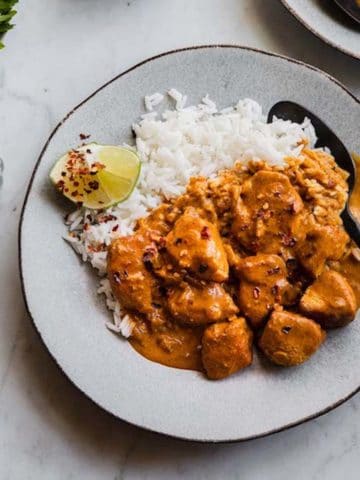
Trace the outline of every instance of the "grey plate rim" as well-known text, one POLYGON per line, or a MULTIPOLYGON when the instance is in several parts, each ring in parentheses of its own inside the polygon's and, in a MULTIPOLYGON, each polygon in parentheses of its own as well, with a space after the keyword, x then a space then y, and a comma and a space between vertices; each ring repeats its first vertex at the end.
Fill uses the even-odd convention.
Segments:
POLYGON ((305 423, 328 413, 344 403, 355 395, 360 391, 360 385, 343 398, 323 409, 308 416, 275 429, 270 430, 260 434, 243 437, 237 439, 223 440, 213 440, 191 439, 181 436, 164 433, 124 419, 116 415, 93 399, 82 389, 78 386, 64 370, 54 355, 48 348, 44 340, 40 331, 37 327, 30 309, 26 291, 26 287, 23 274, 22 231, 24 216, 32 186, 36 173, 43 157, 53 137, 58 130, 69 117, 91 99, 99 92, 118 79, 147 63, 154 61, 162 57, 172 55, 181 52, 214 48, 223 49, 239 49, 279 58, 298 65, 321 74, 341 88, 360 105, 360 100, 347 89, 343 84, 327 73, 313 66, 301 61, 282 55, 256 48, 234 44, 210 44, 206 45, 198 45, 170 50, 148 58, 127 69, 110 80, 101 86, 72 109, 68 113, 56 126, 51 133, 44 145, 36 162, 29 181, 21 211, 18 229, 18 263, 21 288, 27 314, 30 318, 34 328, 38 335, 42 343, 62 373, 86 398, 113 417, 143 430, 162 435, 171 438, 175 438, 182 441, 206 444, 222 444, 243 442, 258 439, 282 432, 294 427, 305 423))
POLYGON ((308 24, 290 5, 287 0, 280 0, 284 8, 306 28, 310 32, 318 38, 320 39, 328 45, 349 56, 356 59, 360 60, 360 54, 354 53, 353 51, 346 48, 331 40, 327 37, 320 33, 308 24))

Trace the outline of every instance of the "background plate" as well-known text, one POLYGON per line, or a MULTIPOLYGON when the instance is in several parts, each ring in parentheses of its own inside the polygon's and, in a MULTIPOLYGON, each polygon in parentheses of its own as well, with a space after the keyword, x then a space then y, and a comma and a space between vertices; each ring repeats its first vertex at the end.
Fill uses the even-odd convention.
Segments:
POLYGON ((123 340, 106 329, 103 324, 109 316, 100 297, 96 295, 97 278, 87 265, 82 265, 75 254, 62 238, 66 231, 62 217, 69 207, 55 192, 48 179, 48 173, 55 160, 69 148, 77 145, 80 132, 91 133, 92 139, 105 144, 118 143, 131 140, 131 125, 143 112, 143 96, 156 91, 164 92, 173 87, 189 95, 189 103, 198 102, 206 92, 224 108, 242 98, 250 97, 261 103, 266 111, 277 101, 289 99, 301 103, 324 119, 350 149, 360 151, 360 140, 357 129, 360 122, 360 106, 358 101, 337 82, 318 70, 289 59, 241 47, 219 46, 187 49, 164 54, 142 63, 109 82, 72 111, 57 127, 46 144, 34 172, 25 201, 20 228, 20 260, 23 288, 28 309, 43 340, 61 368, 82 391, 103 408, 122 419, 148 429, 182 438, 203 441, 225 441, 249 439, 275 432, 314 417, 336 406, 359 389, 360 353, 360 322, 355 322, 347 328, 331 333, 326 343, 309 363, 299 367, 284 369, 264 365, 256 358, 253 366, 223 381, 211 382, 198 373, 167 368, 147 360, 138 354, 123 340))
POLYGON ((327 43, 343 52, 356 58, 360 59, 360 26, 356 21, 352 19, 332 0, 281 0, 285 7, 309 30, 327 43))

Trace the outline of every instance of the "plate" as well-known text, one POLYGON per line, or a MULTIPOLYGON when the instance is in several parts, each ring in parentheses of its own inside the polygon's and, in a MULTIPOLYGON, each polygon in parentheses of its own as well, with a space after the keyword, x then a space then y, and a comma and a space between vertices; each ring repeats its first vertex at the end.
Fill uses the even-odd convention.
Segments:
POLYGON ((360 26, 356 21, 352 19, 332 0, 281 0, 284 6, 309 30, 314 34, 330 45, 345 53, 354 57, 360 59, 360 26))
POLYGON ((266 111, 277 101, 286 99, 301 103, 324 119, 351 150, 360 151, 360 139, 357 127, 360 123, 360 104, 341 84, 322 72, 297 61, 252 49, 232 46, 204 46, 175 51, 152 58, 123 73, 98 90, 68 114, 56 128, 47 141, 35 168, 25 200, 20 227, 20 263, 23 289, 28 310, 46 346, 60 367, 78 388, 104 409, 122 419, 150 430, 185 439, 213 442, 243 440, 262 436, 287 428, 324 413, 346 400, 359 389, 360 351, 360 322, 353 322, 349 327, 329 334, 329 339, 313 359, 298 368, 284 369, 263 365, 257 357, 250 368, 223 381, 211 382, 198 372, 168 368, 147 360, 135 352, 128 343, 106 329, 103 322, 110 317, 102 299, 96 294, 97 278, 87 265, 83 265, 62 237, 66 233, 63 217, 70 207, 55 192, 48 179, 48 173, 55 160, 68 148, 78 145, 79 132, 91 133, 91 139, 103 144, 112 144, 132 140, 131 124, 143 113, 143 98, 145 94, 166 91, 173 86, 189 96, 189 104, 197 102, 207 93, 223 107, 233 104, 240 98, 250 97, 261 103, 266 111))

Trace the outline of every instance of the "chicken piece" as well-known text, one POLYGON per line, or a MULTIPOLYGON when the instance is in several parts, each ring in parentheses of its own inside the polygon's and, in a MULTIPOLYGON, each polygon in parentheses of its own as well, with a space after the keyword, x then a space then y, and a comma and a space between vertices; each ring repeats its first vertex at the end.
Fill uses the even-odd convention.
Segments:
POLYGON ((293 302, 297 293, 296 289, 290 285, 286 278, 287 274, 286 266, 282 258, 276 255, 259 254, 241 259, 237 266, 237 271, 240 279, 240 283, 238 297, 238 305, 241 311, 249 320, 253 328, 258 328, 262 326, 264 320, 273 308, 275 304, 289 304, 293 302))
POLYGON ((204 177, 192 177, 189 181, 184 198, 186 206, 192 206, 196 205, 197 210, 202 212, 203 217, 211 222, 215 223, 217 221, 217 217, 215 208, 212 197, 208 193, 208 179, 204 177))
POLYGON ((247 324, 244 318, 233 317, 229 322, 217 323, 206 328, 202 340, 202 362, 208 378, 213 379, 222 379, 251 364, 253 355, 252 350, 253 333, 247 324))
POLYGON ((171 289, 168 296, 168 306, 169 310, 172 315, 174 320, 185 325, 195 326, 226 320, 239 311, 231 297, 223 288, 219 283, 210 283, 205 286, 200 286, 196 287, 185 284, 178 288, 171 289))
POLYGON ((320 276, 306 291, 300 302, 300 308, 303 313, 314 319, 324 328, 332 328, 344 326, 353 320, 355 315, 357 305, 354 291, 346 279, 340 274, 333 270, 329 270, 323 272, 320 276))
POLYGON ((266 325, 259 342, 259 347, 270 360, 277 365, 286 366, 292 366, 300 364, 306 361, 320 347, 326 336, 326 334, 317 323, 310 319, 297 314, 284 311, 274 311, 266 325))
POLYGON ((125 237, 121 237, 113 241, 110 246, 108 252, 107 273, 114 294, 123 307, 143 313, 147 314, 153 311, 152 303, 153 299, 153 292, 155 288, 155 282, 152 276, 146 267, 146 256, 152 255, 156 250, 149 239, 140 233, 134 235, 125 237))
POLYGON ((136 228, 137 231, 152 232, 152 236, 155 240, 156 237, 159 238, 167 235, 170 231, 170 227, 167 221, 167 216, 173 209, 171 205, 163 203, 159 206, 151 211, 147 216, 141 218, 137 221, 136 228))
POLYGON ((226 255, 220 235, 215 225, 202 218, 195 208, 189 206, 184 213, 176 222, 173 229, 168 235, 166 239, 166 247, 169 254, 177 263, 180 268, 187 269, 202 279, 220 282, 225 281, 228 277, 228 272, 229 268, 226 255))
POLYGON ((315 278, 319 276, 322 272, 324 270, 325 264, 328 260, 337 260, 341 258, 345 252, 345 248, 349 240, 348 236, 342 227, 329 225, 325 226, 317 225, 306 232, 306 236, 304 242, 300 243, 296 250, 297 257, 303 268, 315 278))
POLYGON ((232 227, 232 231, 241 245, 254 254, 259 252, 266 253, 280 254, 284 251, 294 247, 302 236, 302 231, 300 218, 302 217, 303 205, 301 198, 290 182, 287 176, 282 173, 260 170, 242 185, 242 189, 234 208, 234 219, 232 227))

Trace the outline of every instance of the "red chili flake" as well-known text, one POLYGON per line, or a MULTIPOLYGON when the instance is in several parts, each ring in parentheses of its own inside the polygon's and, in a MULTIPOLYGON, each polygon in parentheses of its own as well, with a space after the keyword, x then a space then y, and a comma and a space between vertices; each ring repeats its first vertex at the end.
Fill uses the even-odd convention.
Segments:
POLYGON ((116 220, 117 218, 117 217, 111 214, 109 214, 107 215, 102 216, 98 219, 99 221, 99 223, 106 223, 110 221, 116 220))
POLYGON ((280 270, 280 267, 275 267, 273 268, 268 270, 267 273, 269 275, 274 275, 280 272, 281 268, 280 270))
POLYGON ((78 196, 78 191, 76 190, 72 192, 71 191, 71 196, 75 197, 78 196))
MULTIPOLYGON (((99 182, 95 180, 90 182, 89 183, 89 187, 93 190, 98 190, 99 186, 99 182)), ((101 203, 100 201, 99 203, 101 203)))
POLYGON ((157 243, 159 248, 159 251, 162 252, 166 251, 166 239, 164 237, 160 237, 157 243))
POLYGON ((99 170, 101 170, 105 168, 105 165, 99 162, 94 162, 91 166, 92 169, 95 169, 96 173, 99 170))
POLYGON ((69 191, 69 188, 65 188, 64 191, 66 193, 70 192, 69 191))
POLYGON ((258 210, 256 214, 256 218, 264 218, 265 214, 265 211, 263 209, 259 209, 261 210, 258 210))
POLYGON ((201 238, 204 239, 208 239, 206 240, 210 239, 210 232, 209 228, 210 227, 204 226, 201 231, 201 238))
POLYGON ((116 232, 118 230, 119 226, 118 224, 116 225, 112 228, 112 232, 116 232))
POLYGON ((283 245, 287 247, 294 247, 296 243, 296 239, 287 234, 281 234, 282 242, 283 245))
POLYGON ((107 248, 105 244, 103 243, 102 243, 95 246, 89 245, 88 248, 89 251, 92 252, 98 252, 105 251, 107 248))
POLYGON ((334 188, 336 184, 336 182, 332 179, 330 179, 327 184, 327 187, 330 188, 334 188))
POLYGON ((64 191, 65 183, 63 180, 59 180, 56 184, 57 188, 62 192, 64 191))
POLYGON ((113 275, 113 279, 115 283, 120 284, 121 282, 121 277, 119 272, 114 272, 113 275))
POLYGON ((271 288, 271 292, 275 298, 276 303, 277 302, 281 302, 281 298, 280 289, 278 285, 275 285, 271 288))
POLYGON ((79 183, 80 182, 77 181, 73 182, 73 185, 76 187, 80 186, 79 185, 79 183))
POLYGON ((253 297, 256 299, 258 299, 260 295, 260 288, 258 287, 254 287, 253 292, 253 297))
POLYGON ((80 133, 79 136, 80 140, 85 140, 89 138, 90 138, 91 135, 89 133, 88 135, 83 133, 80 133))

